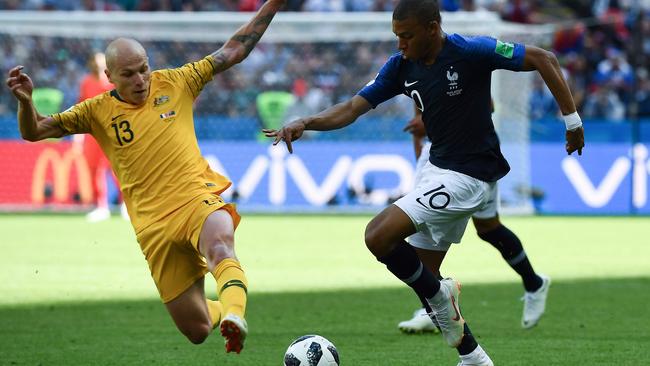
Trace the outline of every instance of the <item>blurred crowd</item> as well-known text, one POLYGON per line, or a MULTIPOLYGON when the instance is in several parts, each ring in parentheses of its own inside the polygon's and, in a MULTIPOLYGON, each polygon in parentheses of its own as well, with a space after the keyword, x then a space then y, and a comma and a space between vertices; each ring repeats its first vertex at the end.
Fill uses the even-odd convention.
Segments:
MULTIPOLYGON (((583 117, 599 120, 616 121, 637 117, 650 118, 650 80, 648 72, 650 68, 650 4, 646 1, 601 0, 589 2, 591 6, 572 8, 572 15, 581 20, 561 23, 555 35, 551 47, 558 57, 568 79, 577 105, 583 117)), ((545 118, 557 114, 557 110, 549 91, 544 88, 540 80, 536 80, 530 106, 533 119, 545 118)))
MULTIPOLYGON (((0 0, 0 8, 11 10, 51 10, 122 11, 254 11, 260 7, 264 0, 105 0, 0 0)), ((327 12, 340 11, 391 11, 398 0, 287 0, 286 11, 323 11, 327 12)), ((524 17, 519 12, 532 12, 539 2, 535 1, 480 0, 441 0, 441 6, 446 11, 466 10, 470 11, 482 8, 494 11, 499 11, 514 17, 524 17)))
MULTIPOLYGON (((568 79, 581 115, 589 119, 619 121, 637 116, 650 117, 650 0, 545 1, 523 0, 440 0, 444 11, 497 11, 505 20, 522 23, 557 23, 558 27, 551 44, 543 45, 556 53, 568 79)), ((277 44, 260 44, 244 63, 218 76, 214 86, 206 88, 197 103, 197 113, 243 117, 260 116, 262 108, 268 111, 262 118, 274 119, 273 107, 283 110, 284 118, 312 113, 351 96, 373 77, 390 54, 396 51, 396 42, 361 43, 277 44), (271 91, 268 100, 259 96, 271 91)), ((17 64, 24 64, 38 86, 56 89, 63 93, 63 107, 74 104, 78 97, 78 86, 89 55, 105 47, 105 40, 71 39, 51 37, 15 36, 0 33, 0 69, 4 72, 17 64)), ((0 10, 51 10, 230 11, 253 11, 261 5, 259 0, 0 0, 0 10)), ((196 60, 214 51, 219 46, 211 43, 173 42, 144 42, 153 68, 175 67, 191 60, 196 60)), ((391 11, 395 0, 288 0, 288 11, 391 11)), ((541 80, 535 79, 528 109, 532 119, 557 118, 558 111, 552 96, 541 80)), ((413 111, 408 103, 394 102, 379 113, 407 118, 413 111)), ((5 87, 0 92, 0 115, 14 112, 16 106, 5 87)))
MULTIPOLYGON (((195 106, 198 115, 225 115, 231 117, 257 117, 261 109, 282 108, 285 114, 290 114, 295 117, 319 111, 333 104, 350 97, 372 79, 383 63, 394 51, 394 42, 374 42, 370 43, 333 43, 259 44, 243 63, 215 76, 215 81, 203 90, 195 106), (269 103, 283 103, 283 106, 264 106, 266 94, 279 96, 274 99, 269 99, 269 103)), ((37 87, 55 89, 63 92, 62 109, 77 102, 79 90, 79 82, 84 75, 86 61, 92 53, 105 47, 105 40, 98 40, 0 35, 0 68, 4 71, 18 64, 24 65, 37 87)), ((219 47, 213 43, 181 42, 142 42, 148 52, 151 66, 155 69, 179 66, 189 61, 195 61, 215 51, 219 47)), ((0 88, 0 115, 15 112, 15 103, 7 88, 0 88)), ((393 102, 381 111, 390 115, 412 113, 412 108, 409 104, 393 102)))

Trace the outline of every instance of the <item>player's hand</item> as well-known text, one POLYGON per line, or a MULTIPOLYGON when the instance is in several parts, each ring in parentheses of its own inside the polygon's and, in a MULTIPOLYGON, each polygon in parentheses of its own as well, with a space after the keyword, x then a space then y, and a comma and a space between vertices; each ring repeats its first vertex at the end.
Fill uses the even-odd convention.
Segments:
POLYGON ((21 72, 24 66, 16 66, 9 71, 8 78, 6 82, 7 87, 11 90, 12 94, 17 98, 19 102, 24 103, 28 103, 31 101, 31 97, 33 89, 33 83, 30 77, 26 74, 21 72))
POLYGON ((416 116, 408 122, 408 124, 404 127, 403 131, 411 133, 414 137, 419 138, 423 138, 426 136, 426 132, 424 124, 422 120, 421 116, 416 116))
POLYGON ((584 142, 584 130, 582 126, 574 130, 566 131, 566 143, 565 147, 568 154, 570 155, 577 150, 578 155, 582 155, 582 150, 585 145, 584 142))
POLYGON ((271 129, 263 129, 262 131, 266 137, 274 138, 273 145, 277 145, 280 141, 284 141, 290 154, 293 153, 292 145, 292 141, 299 139, 302 135, 305 128, 304 124, 302 120, 298 120, 286 125, 279 130, 271 129))

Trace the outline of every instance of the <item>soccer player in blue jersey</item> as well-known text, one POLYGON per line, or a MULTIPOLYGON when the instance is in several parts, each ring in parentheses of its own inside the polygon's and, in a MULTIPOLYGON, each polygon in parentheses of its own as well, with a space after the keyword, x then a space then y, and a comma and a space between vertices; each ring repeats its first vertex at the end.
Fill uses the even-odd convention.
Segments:
POLYGON ((584 143, 584 131, 567 84, 562 75, 557 59, 552 53, 533 46, 506 43, 487 37, 467 37, 442 32, 438 0, 400 0, 393 13, 392 29, 398 39, 399 52, 390 57, 377 76, 356 95, 315 115, 297 120, 278 130, 264 130, 266 136, 274 138, 274 145, 284 140, 289 152, 293 152, 292 142, 301 137, 305 130, 331 130, 345 127, 379 104, 399 94, 410 96, 422 113, 428 137, 431 141, 429 162, 423 170, 423 176, 416 188, 374 217, 366 228, 365 241, 368 248, 378 260, 386 265, 389 271, 412 288, 439 326, 446 343, 458 350, 461 365, 493 365, 488 355, 477 343, 462 316, 459 307, 460 284, 452 278, 438 280, 440 266, 450 245, 460 241, 470 217, 487 205, 499 179, 509 171, 509 166, 501 152, 490 113, 490 87, 492 70, 538 71, 560 106, 567 126, 566 152, 581 154, 584 143), (404 239, 417 232, 422 232, 435 240, 434 246, 426 249, 409 245, 404 239), (434 264, 433 271, 422 263, 434 264))

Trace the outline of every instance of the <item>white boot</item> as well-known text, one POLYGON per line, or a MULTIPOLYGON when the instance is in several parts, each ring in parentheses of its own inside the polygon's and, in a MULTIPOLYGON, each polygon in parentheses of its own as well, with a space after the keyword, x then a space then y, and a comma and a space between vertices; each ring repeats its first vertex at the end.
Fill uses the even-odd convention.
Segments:
POLYGON ((526 329, 534 327, 539 321, 545 311, 546 302, 551 282, 550 277, 545 275, 539 274, 543 281, 542 285, 536 292, 526 292, 522 298, 524 302, 524 306, 522 320, 522 327, 526 329))
POLYGON ((431 319, 424 308, 420 308, 414 312, 413 316, 411 319, 403 321, 398 324, 398 328, 405 333, 422 333, 427 332, 440 333, 440 332, 431 319))
POLYGON ((111 214, 109 209, 104 207, 97 207, 97 208, 89 212, 86 216, 86 220, 91 223, 94 223, 106 220, 110 218, 111 214))
POLYGON ((464 335, 464 326, 465 322, 459 310, 459 305, 460 283, 450 278, 440 281, 440 289, 432 299, 427 299, 432 310, 431 316, 436 320, 438 325, 445 340, 450 347, 456 348, 461 342, 464 335))

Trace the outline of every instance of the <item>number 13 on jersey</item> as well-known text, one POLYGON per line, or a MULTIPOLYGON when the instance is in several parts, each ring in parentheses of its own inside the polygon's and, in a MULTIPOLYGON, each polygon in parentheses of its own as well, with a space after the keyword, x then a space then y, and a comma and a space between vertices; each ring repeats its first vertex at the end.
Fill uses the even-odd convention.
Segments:
POLYGON ((116 123, 111 124, 115 133, 116 139, 120 146, 121 146, 132 141, 134 137, 134 133, 131 129, 130 122, 126 120, 116 123))

